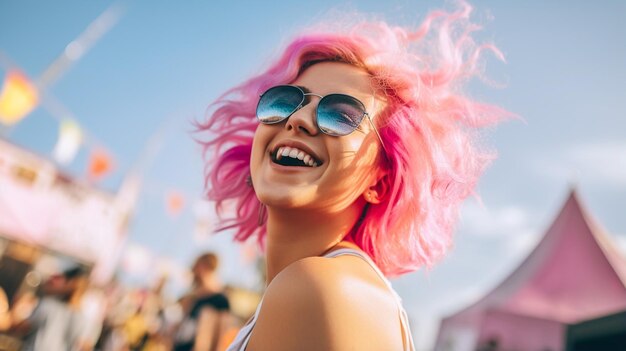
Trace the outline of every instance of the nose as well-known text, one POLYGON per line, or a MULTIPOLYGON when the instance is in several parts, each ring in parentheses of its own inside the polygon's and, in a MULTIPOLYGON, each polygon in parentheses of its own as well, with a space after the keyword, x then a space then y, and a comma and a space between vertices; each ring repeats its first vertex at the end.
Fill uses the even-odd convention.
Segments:
POLYGON ((317 135, 319 132, 316 121, 316 111, 320 96, 316 94, 307 93, 305 96, 314 96, 318 97, 317 102, 313 103, 313 99, 309 98, 307 102, 303 103, 304 105, 290 116, 285 125, 286 130, 293 130, 297 132, 303 132, 308 135, 313 136, 317 135))

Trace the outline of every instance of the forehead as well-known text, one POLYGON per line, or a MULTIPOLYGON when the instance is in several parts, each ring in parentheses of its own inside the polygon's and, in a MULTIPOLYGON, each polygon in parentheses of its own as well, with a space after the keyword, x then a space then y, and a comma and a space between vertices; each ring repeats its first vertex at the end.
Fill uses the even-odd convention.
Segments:
POLYGON ((366 71, 350 64, 337 62, 322 62, 313 65, 305 70, 292 84, 302 86, 314 94, 325 95, 336 93, 351 95, 359 99, 367 105, 371 105, 371 101, 374 97, 375 91, 372 80, 366 71))

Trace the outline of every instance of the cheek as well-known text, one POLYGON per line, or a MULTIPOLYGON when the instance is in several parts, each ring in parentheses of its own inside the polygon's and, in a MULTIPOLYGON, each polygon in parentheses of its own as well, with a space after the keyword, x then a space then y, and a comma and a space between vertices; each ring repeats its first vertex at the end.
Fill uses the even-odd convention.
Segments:
POLYGON ((268 140, 267 132, 265 127, 260 125, 256 130, 253 139, 250 162, 251 172, 254 172, 255 168, 259 166, 267 146, 268 140))
POLYGON ((340 144, 336 146, 336 157, 341 161, 342 167, 346 169, 346 171, 364 171, 374 167, 376 161, 378 150, 377 143, 366 137, 356 132, 349 136, 343 137, 340 144))
POLYGON ((339 191, 344 194, 349 193, 359 194, 368 187, 371 180, 375 175, 376 168, 375 164, 376 160, 377 150, 376 145, 367 142, 363 143, 363 138, 354 138, 343 141, 341 147, 336 147, 333 153, 334 182, 333 182, 335 190, 339 191))

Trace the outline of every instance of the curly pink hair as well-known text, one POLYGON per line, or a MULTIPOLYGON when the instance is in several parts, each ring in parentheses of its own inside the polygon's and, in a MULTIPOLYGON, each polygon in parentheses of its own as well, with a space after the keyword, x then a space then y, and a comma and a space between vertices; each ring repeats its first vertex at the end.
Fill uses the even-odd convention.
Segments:
POLYGON ((198 131, 209 131, 214 138, 202 143, 206 154, 212 156, 205 166, 207 197, 215 202, 220 219, 219 230, 235 229, 235 240, 243 241, 255 235, 263 246, 266 231, 259 202, 252 187, 245 186, 250 170, 249 166, 253 136, 257 126, 255 110, 259 95, 269 87, 294 81, 303 70, 317 62, 336 61, 348 63, 366 69, 381 94, 386 96, 387 107, 375 121, 385 145, 388 193, 383 202, 369 207, 365 215, 345 237, 367 252, 386 275, 392 276, 416 270, 422 265, 431 266, 442 257, 450 246, 460 204, 473 190, 480 175, 495 155, 478 146, 478 129, 494 123, 508 115, 506 111, 494 106, 473 101, 458 92, 459 84, 479 74, 478 61, 481 51, 487 49, 503 60, 502 54, 492 45, 476 45, 469 34, 479 28, 468 21, 472 8, 463 2, 458 12, 432 11, 416 31, 409 31, 380 22, 362 22, 338 32, 319 30, 297 37, 288 44, 281 57, 265 72, 226 92, 211 105, 213 111, 206 121, 197 123, 198 131), (235 211, 225 209, 226 204, 234 201, 235 211))

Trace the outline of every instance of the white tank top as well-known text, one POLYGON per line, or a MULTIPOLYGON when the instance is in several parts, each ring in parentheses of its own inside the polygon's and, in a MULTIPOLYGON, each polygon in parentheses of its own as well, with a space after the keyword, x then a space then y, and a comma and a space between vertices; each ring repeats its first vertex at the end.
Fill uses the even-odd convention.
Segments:
MULTIPOLYGON (((347 248, 343 248, 326 254, 323 257, 331 258, 343 255, 350 255, 360 257, 368 263, 385 283, 394 296, 398 307, 398 311, 401 323, 401 330, 403 341, 404 351, 413 351, 415 350, 406 312, 403 307, 399 296, 393 289, 390 283, 372 260, 365 254, 356 250, 347 248)), ((258 315, 261 308, 262 300, 261 300, 254 315, 248 323, 241 328, 234 340, 228 348, 227 351, 245 351, 250 339, 254 327, 258 318, 258 315)))

